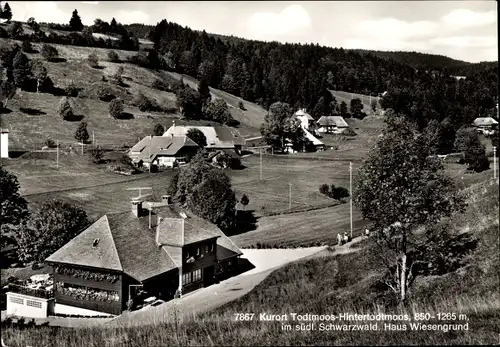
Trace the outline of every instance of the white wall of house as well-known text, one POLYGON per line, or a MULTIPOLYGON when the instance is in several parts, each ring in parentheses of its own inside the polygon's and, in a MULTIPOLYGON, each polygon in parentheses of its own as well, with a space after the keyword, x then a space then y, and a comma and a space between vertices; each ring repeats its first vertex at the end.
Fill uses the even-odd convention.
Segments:
POLYGON ((46 318, 54 313, 54 299, 47 299, 30 296, 11 292, 6 292, 7 302, 7 308, 6 312, 8 316, 12 315, 16 316, 32 318, 46 318))
POLYGON ((0 158, 8 158, 8 137, 9 133, 7 132, 1 132, 0 135, 0 158))
POLYGON ((55 314, 73 315, 88 316, 105 316, 114 317, 111 314, 82 308, 67 305, 59 304, 55 304, 54 311, 55 314))
POLYGON ((177 159, 174 157, 159 157, 158 160, 158 164, 159 166, 168 167, 173 167, 177 159))

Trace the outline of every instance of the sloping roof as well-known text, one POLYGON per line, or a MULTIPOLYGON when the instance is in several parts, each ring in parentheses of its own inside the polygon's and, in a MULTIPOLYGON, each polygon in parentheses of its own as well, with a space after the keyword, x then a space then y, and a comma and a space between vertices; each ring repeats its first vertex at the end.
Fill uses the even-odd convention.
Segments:
MULTIPOLYGON (((158 216, 163 217, 157 228, 149 229, 149 215, 138 218, 131 212, 112 213, 104 216, 49 257, 47 261, 71 264, 122 271, 139 281, 143 281, 179 267, 182 261, 181 246, 209 239, 217 238, 217 251, 219 260, 243 254, 238 248, 221 230, 211 223, 202 219, 187 211, 182 211, 174 205, 161 205, 155 204, 154 213, 158 216), (156 242, 156 234, 158 230, 160 243, 167 243, 161 247, 156 242), (93 243, 96 238, 100 239, 97 247, 93 247, 93 243), (185 214, 186 218, 182 218, 181 211, 185 214)), ((149 203, 144 201, 143 206, 148 209, 149 203)))
POLYGON ((245 141, 238 132, 234 129, 228 127, 222 126, 207 126, 173 125, 164 133, 163 137, 177 136, 186 136, 189 130, 194 128, 198 129, 205 135, 207 142, 207 148, 234 148, 235 145, 244 145, 245 141))
POLYGON ((304 116, 308 119, 310 120, 314 120, 314 118, 303 109, 300 109, 293 115, 297 117, 298 116, 304 116))
POLYGON ((318 139, 306 129, 303 129, 305 137, 310 141, 316 146, 320 146, 324 145, 323 142, 322 142, 318 139))
MULTIPOLYGON (((159 243, 171 246, 180 246, 194 243, 212 238, 221 237, 221 231, 213 224, 187 211, 183 211, 187 218, 181 218, 179 213, 175 218, 168 218, 162 219, 158 226, 159 234, 159 243)), ((166 208, 178 213, 173 204, 166 208)), ((158 209, 157 213, 161 216, 163 211, 158 209)))
POLYGON ((122 266, 109 224, 108 217, 105 215, 50 256, 45 260, 51 262, 58 262, 107 269, 112 270, 123 271, 122 266), (95 239, 100 239, 94 248, 93 244, 95 239))
POLYGON ((135 159, 148 162, 155 159, 158 156, 174 156, 184 147, 200 147, 193 141, 185 136, 171 136, 167 137, 163 136, 146 136, 129 150, 129 155, 135 159))
POLYGON ((162 249, 158 247, 155 241, 155 229, 149 229, 149 217, 136 218, 131 212, 123 212, 121 213, 109 214, 108 216, 116 247, 122 263, 123 271, 132 277, 140 281, 153 277, 177 268, 177 266, 171 257, 162 249))
POLYGON ((334 125, 340 128, 344 128, 349 126, 348 125, 343 118, 344 117, 338 116, 323 116, 316 122, 322 126, 333 125, 334 125))
POLYGON ((474 120, 474 125, 479 126, 488 126, 498 124, 498 121, 491 117, 479 117, 474 120))

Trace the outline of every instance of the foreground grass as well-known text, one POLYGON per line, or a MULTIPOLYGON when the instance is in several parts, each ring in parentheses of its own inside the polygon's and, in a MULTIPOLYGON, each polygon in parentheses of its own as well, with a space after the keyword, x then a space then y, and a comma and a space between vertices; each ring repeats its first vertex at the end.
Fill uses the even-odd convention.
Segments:
MULTIPOLYGON (((41 327, 21 330, 7 326, 2 326, 2 336, 7 346, 149 346, 290 345, 478 345, 497 344, 500 331, 500 299, 498 288, 500 265, 498 250, 498 184, 490 180, 472 185, 467 190, 469 205, 466 214, 452 221, 453 228, 459 232, 468 232, 479 241, 477 247, 466 259, 466 264, 457 270, 441 276, 420 276, 410 291, 408 302, 403 306, 398 306, 392 295, 381 289, 379 282, 384 270, 383 262, 369 240, 363 243, 365 248, 358 252, 309 260, 289 265, 274 272, 249 293, 238 300, 208 313, 201 314, 174 324, 153 324, 149 326, 125 328, 88 328, 76 329, 41 327), (377 322, 377 330, 359 332, 349 331, 319 331, 318 322, 315 330, 283 330, 281 322, 262 321, 258 319, 259 312, 272 314, 289 313, 333 314, 346 313, 372 314, 383 313, 387 314, 442 313, 466 314, 469 320, 442 322, 430 320, 425 323, 467 324, 468 329, 448 332, 415 330, 397 331, 384 330, 384 322, 377 322), (250 321, 236 321, 234 313, 255 313, 257 317, 250 321), (465 222, 469 223, 469 229, 463 230, 465 222)), ((340 324, 355 324, 346 321, 340 324)), ((294 325, 300 323, 288 321, 294 325)))

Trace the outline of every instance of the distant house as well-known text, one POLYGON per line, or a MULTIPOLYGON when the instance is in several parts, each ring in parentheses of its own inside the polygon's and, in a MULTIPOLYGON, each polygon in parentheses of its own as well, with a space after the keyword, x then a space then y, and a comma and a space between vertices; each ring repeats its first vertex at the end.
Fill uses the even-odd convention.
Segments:
POLYGON ((141 162, 147 168, 151 163, 160 167, 173 167, 177 163, 187 162, 195 154, 199 147, 194 141, 185 136, 173 136, 168 137, 162 136, 146 136, 129 150, 129 156, 135 164, 141 162))
POLYGON ((318 127, 318 132, 323 133, 340 133, 349 127, 345 120, 340 116, 323 116, 317 121, 318 127))
POLYGON ((293 119, 297 119, 301 122, 303 130, 304 129, 306 129, 310 131, 314 131, 315 128, 314 119, 311 115, 306 112, 306 109, 300 109, 294 114, 293 119))
POLYGON ((0 129, 0 158, 9 158, 9 131, 6 129, 0 129))
POLYGON ((220 125, 212 126, 181 125, 175 125, 175 123, 162 135, 166 137, 177 136, 186 136, 189 130, 195 128, 200 130, 205 136, 207 141, 207 145, 205 148, 209 150, 218 150, 227 149, 234 150, 238 153, 240 153, 242 146, 245 145, 245 140, 236 130, 229 127, 220 125))
POLYGON ((140 294, 143 290, 142 299, 149 297, 166 300, 209 285, 234 274, 238 259, 242 252, 218 227, 173 204, 168 196, 162 196, 162 202, 148 202, 138 198, 131 200, 131 211, 106 214, 46 259, 53 269, 55 313, 96 315, 102 312, 118 316, 127 308, 127 304, 131 299, 140 301, 140 294))
POLYGON ((479 132, 483 133, 484 134, 491 134, 494 130, 498 128, 498 121, 491 117, 479 117, 474 120, 473 124, 479 132))

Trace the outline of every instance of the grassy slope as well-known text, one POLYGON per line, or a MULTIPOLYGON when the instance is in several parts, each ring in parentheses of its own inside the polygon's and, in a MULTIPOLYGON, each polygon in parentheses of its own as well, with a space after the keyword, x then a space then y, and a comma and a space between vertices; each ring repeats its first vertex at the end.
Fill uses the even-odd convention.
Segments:
MULTIPOLYGON (((254 103, 247 101, 218 89, 210 88, 211 93, 213 98, 220 98, 227 102, 232 116, 241 123, 240 128, 242 133, 244 132, 247 136, 245 137, 260 136, 260 126, 264 121, 266 110, 258 105, 254 103), (244 104, 246 110, 241 110, 238 105, 241 100, 244 104)), ((196 91, 198 86, 198 81, 194 78, 187 75, 182 75, 184 82, 196 91)), ((169 77, 180 81, 181 75, 177 73, 164 71, 163 73, 169 77)))
MULTIPOLYGON (((368 95, 339 91, 329 90, 335 98, 339 105, 343 100, 347 105, 349 110, 351 99, 355 98, 359 98, 363 105, 363 112, 370 116, 374 115, 371 105, 370 101, 377 100, 377 102, 380 98, 373 96, 371 97, 368 95)), ((377 103, 377 113, 380 109, 380 107, 377 103)))
MULTIPOLYGON (((36 341, 37 345, 68 346, 98 346, 102 345, 115 346, 125 343, 132 346, 145 345, 239 345, 402 345, 497 344, 500 331, 500 300, 498 289, 500 262, 497 246, 498 242, 498 181, 486 180, 467 187, 469 206, 466 213, 453 221, 453 228, 457 231, 463 231, 464 224, 470 224, 470 231, 479 242, 473 254, 466 257, 466 265, 453 272, 440 276, 419 277, 410 291, 408 304, 403 307, 393 306, 391 296, 377 288, 377 283, 384 271, 384 266, 370 240, 364 242, 364 249, 355 253, 313 259, 291 264, 275 271, 252 291, 236 301, 208 313, 199 315, 177 325, 171 324, 154 325, 135 328, 102 329, 96 328, 74 330, 55 328, 42 328, 19 331, 8 328, 3 328, 2 335, 7 345, 31 345, 36 341), (426 322, 446 324, 468 323, 469 331, 392 331, 384 330, 384 321, 376 323, 379 330, 358 332, 350 331, 318 331, 318 321, 314 331, 282 331, 280 322, 259 321, 258 315, 265 312, 271 314, 289 313, 312 314, 367 313, 402 314, 450 312, 467 315, 468 321, 438 322, 434 320, 426 322), (256 317, 251 321, 235 321, 235 313, 255 313, 256 317)), ((336 321, 337 324, 354 324, 356 322, 336 321)), ((299 322, 288 321, 293 325, 299 322)))

